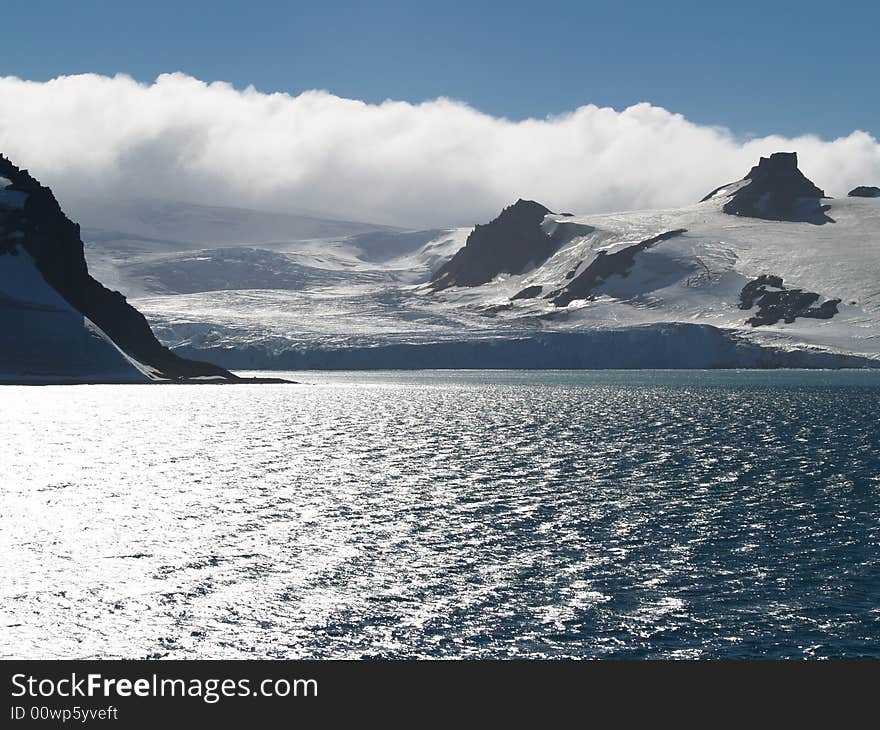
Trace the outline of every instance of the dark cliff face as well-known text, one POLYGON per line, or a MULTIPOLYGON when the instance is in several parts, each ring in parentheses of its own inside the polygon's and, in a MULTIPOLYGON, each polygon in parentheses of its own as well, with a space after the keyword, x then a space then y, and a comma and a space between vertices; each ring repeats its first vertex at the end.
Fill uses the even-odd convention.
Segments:
POLYGON ((872 186, 858 186, 848 193, 848 197, 857 197, 880 198, 880 187, 872 186))
POLYGON ((155 338, 144 316, 129 304, 119 292, 109 290, 89 275, 79 226, 66 217, 50 189, 41 185, 25 170, 21 170, 0 154, 0 176, 7 178, 13 184, 6 189, 25 192, 28 196, 22 208, 10 211, 1 223, 0 241, 19 231, 25 235, 15 239, 29 252, 46 281, 75 308, 98 326, 126 353, 137 360, 156 369, 164 378, 177 379, 211 376, 237 379, 230 372, 211 364, 183 359, 170 351, 155 338))
MULTIPOLYGON (((833 221, 825 213, 825 209, 821 204, 821 199, 826 197, 825 192, 802 174, 798 167, 797 154, 793 153, 774 153, 768 158, 761 158, 758 165, 752 168, 743 180, 749 182, 729 195, 729 200, 723 207, 723 211, 728 214, 773 220, 806 222, 820 224, 833 221)), ((702 202, 715 197, 726 188, 737 183, 729 183, 718 188, 705 197, 702 202)))
POLYGON ((504 209, 500 215, 488 224, 477 225, 468 238, 465 246, 431 277, 431 288, 438 291, 454 286, 472 287, 485 284, 501 273, 518 274, 530 265, 540 264, 555 252, 559 244, 557 239, 547 235, 541 227, 544 218, 550 211, 539 203, 520 199, 515 204, 504 209))

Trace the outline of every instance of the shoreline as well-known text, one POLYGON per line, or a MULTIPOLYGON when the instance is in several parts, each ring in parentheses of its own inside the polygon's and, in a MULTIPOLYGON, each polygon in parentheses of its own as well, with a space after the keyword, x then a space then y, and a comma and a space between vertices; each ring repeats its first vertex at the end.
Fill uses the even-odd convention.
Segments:
MULTIPOLYGON (((341 373, 351 374, 355 373, 374 374, 386 372, 403 374, 432 373, 513 373, 517 372, 530 373, 645 373, 654 372, 677 373, 730 373, 734 372, 751 373, 878 373, 880 367, 739 367, 691 368, 531 368, 527 367, 509 368, 460 368, 440 367, 430 368, 394 367, 349 369, 341 368, 307 368, 299 370, 278 370, 279 373, 301 373, 306 374, 325 373, 329 375, 341 373)), ((120 385, 153 386, 162 385, 309 385, 308 382, 279 377, 258 376, 253 378, 245 376, 230 380, 208 380, 192 379, 143 381, 86 379, 76 380, 72 379, 62 380, 47 379, 35 380, 17 380, 0 377, 0 386, 35 386, 120 385)))
POLYGON ((66 386, 87 385, 127 385, 142 386, 165 385, 230 385, 277 384, 300 385, 304 383, 280 378, 273 378, 256 377, 252 378, 238 378, 234 380, 202 380, 196 379, 174 380, 151 380, 141 381, 86 379, 78 380, 11 380, 0 378, 0 386, 57 386, 62 385, 66 386))

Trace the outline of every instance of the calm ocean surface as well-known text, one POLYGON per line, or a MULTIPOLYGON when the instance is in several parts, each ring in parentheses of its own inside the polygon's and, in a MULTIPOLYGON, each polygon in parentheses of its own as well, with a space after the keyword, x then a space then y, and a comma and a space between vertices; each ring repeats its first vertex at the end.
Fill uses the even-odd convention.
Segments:
POLYGON ((880 372, 586 372, 456 371, 404 373, 287 373, 308 385, 0 387, 0 656, 21 658, 694 657, 880 657, 880 372))

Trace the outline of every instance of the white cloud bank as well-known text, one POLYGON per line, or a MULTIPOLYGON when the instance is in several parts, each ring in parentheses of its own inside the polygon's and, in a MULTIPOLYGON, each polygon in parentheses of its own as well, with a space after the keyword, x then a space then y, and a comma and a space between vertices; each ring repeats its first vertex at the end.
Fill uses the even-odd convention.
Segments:
POLYGON ((443 98, 421 104, 387 101, 377 106, 315 90, 295 96, 236 89, 225 83, 206 83, 180 73, 163 75, 149 85, 124 76, 77 75, 37 83, 0 76, 0 150, 64 196, 129 197, 177 197, 199 203, 285 210, 319 210, 349 218, 416 226, 467 224, 486 220, 518 197, 535 198, 554 210, 588 212, 671 206, 693 203, 717 185, 742 177, 760 156, 776 151, 798 151, 802 170, 830 195, 842 195, 858 184, 880 184, 880 143, 860 130, 830 142, 811 135, 740 140, 725 129, 694 124, 680 115, 644 102, 621 111, 589 105, 563 115, 540 120, 512 121, 483 114, 462 103, 443 98))

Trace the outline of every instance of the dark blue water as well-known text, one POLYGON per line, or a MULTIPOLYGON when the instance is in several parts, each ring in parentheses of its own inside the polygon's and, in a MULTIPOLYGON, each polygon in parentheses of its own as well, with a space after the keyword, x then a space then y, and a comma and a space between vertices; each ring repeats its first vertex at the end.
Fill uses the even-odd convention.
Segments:
POLYGON ((66 517, 57 530, 10 532, 13 572, 7 583, 17 655, 220 657, 863 657, 880 657, 880 374, 799 372, 434 372, 290 374, 310 386, 140 388, 127 386, 27 390, 29 406, 20 401, 14 435, 3 437, 19 466, 3 507, 4 521, 39 510, 42 488, 66 517), (30 427, 35 435, 60 408, 69 416, 37 445, 17 441, 30 427), (54 576, 65 598, 46 593, 43 565, 56 565, 66 560, 54 576), (86 441, 77 435, 98 423, 112 426, 86 441), (87 567, 97 551, 106 557, 100 570, 87 567), (76 443, 78 456, 62 457, 67 443, 76 443), (99 451, 114 454, 96 467, 99 451), (88 523, 91 538, 76 531, 88 523))

